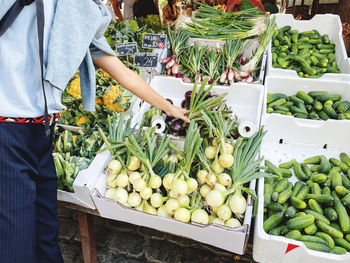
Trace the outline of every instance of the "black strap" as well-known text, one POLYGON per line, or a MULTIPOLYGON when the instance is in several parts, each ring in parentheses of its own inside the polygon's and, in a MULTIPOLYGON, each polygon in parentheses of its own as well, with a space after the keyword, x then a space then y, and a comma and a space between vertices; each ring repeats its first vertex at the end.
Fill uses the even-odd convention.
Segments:
MULTIPOLYGON (((37 25, 38 36, 39 48, 39 52, 41 71, 41 81, 44 98, 45 103, 45 107, 44 111, 45 115, 45 133, 48 137, 50 134, 48 112, 47 101, 46 94, 44 86, 44 73, 43 60, 44 50, 43 46, 44 30, 44 22, 45 20, 44 15, 44 11, 43 0, 36 0, 37 25)), ((24 6, 29 5, 35 1, 33 0, 17 0, 0 20, 0 37, 2 36, 15 20, 24 7, 24 6)))

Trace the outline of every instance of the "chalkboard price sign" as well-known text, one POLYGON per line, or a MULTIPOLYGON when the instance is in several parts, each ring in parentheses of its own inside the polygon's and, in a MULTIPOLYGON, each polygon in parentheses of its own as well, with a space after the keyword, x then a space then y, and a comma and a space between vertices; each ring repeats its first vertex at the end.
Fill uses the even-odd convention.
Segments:
POLYGON ((118 55, 128 55, 133 54, 137 52, 137 43, 133 42, 129 42, 131 43, 117 44, 116 45, 116 50, 118 55))
POLYGON ((157 66, 158 58, 158 54, 154 53, 136 53, 135 56, 134 62, 134 66, 139 67, 155 67, 157 66))
POLYGON ((164 34, 144 34, 142 44, 142 48, 148 49, 149 48, 154 49, 159 48, 157 49, 162 49, 164 48, 166 44, 167 36, 164 34))

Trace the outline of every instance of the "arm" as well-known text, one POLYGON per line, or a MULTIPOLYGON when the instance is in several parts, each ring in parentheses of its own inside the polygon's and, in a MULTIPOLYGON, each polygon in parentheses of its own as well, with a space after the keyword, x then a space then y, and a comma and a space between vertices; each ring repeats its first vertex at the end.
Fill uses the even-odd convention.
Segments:
POLYGON ((185 120, 183 121, 189 122, 189 119, 185 115, 187 114, 187 110, 179 108, 173 105, 166 100, 159 94, 155 91, 137 74, 133 71, 128 68, 116 57, 110 55, 106 55, 93 61, 96 65, 104 70, 120 83, 123 87, 127 89, 138 97, 156 107, 164 111, 169 115, 178 118, 185 120))

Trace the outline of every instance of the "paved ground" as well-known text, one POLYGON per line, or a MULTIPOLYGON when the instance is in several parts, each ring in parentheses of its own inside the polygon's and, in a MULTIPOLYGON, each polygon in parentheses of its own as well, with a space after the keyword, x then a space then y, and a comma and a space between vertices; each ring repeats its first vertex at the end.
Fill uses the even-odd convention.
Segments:
MULTIPOLYGON (((158 263, 205 263, 254 262, 252 258, 252 246, 248 245, 247 253, 243 256, 240 256, 209 246, 190 240, 167 234, 151 229, 106 219, 98 217, 94 217, 94 222, 97 253, 99 263, 139 263, 143 262, 158 263)), ((59 208, 60 224, 60 234, 59 236, 62 253, 66 263, 79 263, 83 262, 76 214, 71 210, 59 208)))

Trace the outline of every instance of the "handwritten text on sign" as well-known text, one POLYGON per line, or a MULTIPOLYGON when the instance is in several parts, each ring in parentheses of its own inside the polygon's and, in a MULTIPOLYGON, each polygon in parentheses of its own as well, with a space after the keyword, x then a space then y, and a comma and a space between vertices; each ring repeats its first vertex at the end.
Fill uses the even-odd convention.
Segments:
POLYGON ((137 67, 156 67, 157 65, 158 58, 158 54, 154 53, 136 53, 135 56, 134 65, 137 67))
POLYGON ((152 49, 158 48, 162 49, 164 48, 166 43, 167 37, 165 34, 144 34, 142 44, 142 48, 146 48, 144 49, 150 48, 154 48, 152 49))
POLYGON ((119 44, 116 44, 116 50, 118 55, 128 55, 133 54, 137 52, 137 44, 133 42, 129 43, 119 44))

